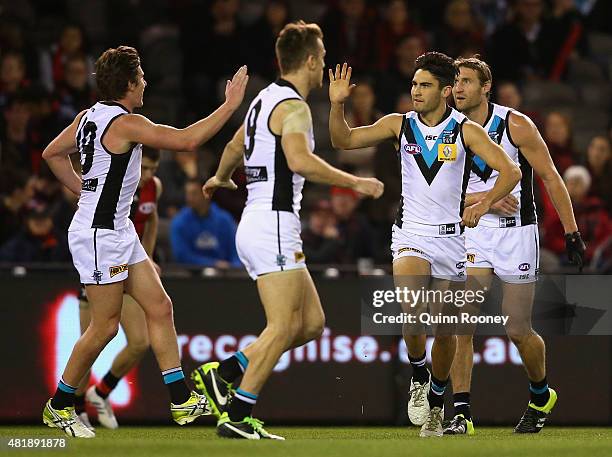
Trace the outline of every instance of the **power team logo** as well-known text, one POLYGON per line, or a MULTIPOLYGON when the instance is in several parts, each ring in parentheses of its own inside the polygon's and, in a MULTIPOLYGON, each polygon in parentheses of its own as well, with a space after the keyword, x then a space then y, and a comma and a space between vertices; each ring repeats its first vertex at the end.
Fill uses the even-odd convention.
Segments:
POLYGON ((404 145, 404 152, 405 152, 412 155, 419 154, 422 152, 422 148, 418 144, 410 143, 404 145))
POLYGON ((305 260, 305 255, 303 252, 299 251, 298 252, 294 252, 294 257, 296 264, 305 260))
POLYGON ((442 143, 438 145, 438 161, 445 162, 453 162, 457 160, 457 144, 446 144, 442 143))
POLYGON ((468 253, 467 256, 467 261, 471 263, 475 263, 475 254, 471 253, 468 253))
POLYGON ((128 270, 128 264, 121 264, 123 265, 113 266, 109 267, 109 273, 111 278, 119 274, 128 270))

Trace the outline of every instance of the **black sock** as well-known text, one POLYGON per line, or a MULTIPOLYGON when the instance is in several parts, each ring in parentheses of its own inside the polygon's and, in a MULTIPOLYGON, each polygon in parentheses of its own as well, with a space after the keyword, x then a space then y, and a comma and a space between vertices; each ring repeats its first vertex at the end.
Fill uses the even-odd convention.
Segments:
POLYGON ((85 396, 83 395, 75 395, 74 399, 75 413, 78 415, 86 411, 85 404, 85 396))
POLYGON ((51 405, 53 409, 60 410, 74 405, 74 400, 76 388, 69 385, 64 382, 63 378, 59 381, 57 389, 51 401, 51 405))
POLYGON ((246 417, 251 416, 254 405, 255 406, 257 399, 257 395, 250 393, 238 388, 235 393, 228 408, 228 414, 232 422, 240 422, 246 417))
POLYGON ((459 392, 453 394, 454 412, 455 416, 459 414, 463 415, 466 420, 471 420, 470 401, 470 392, 459 392))
POLYGON ((429 373, 426 366, 426 355, 424 352, 421 357, 414 358, 408 354, 408 357, 413 370, 413 374, 412 377, 413 381, 418 382, 422 384, 426 383, 429 379, 429 373))
POLYGON ((443 407, 444 401, 444 392, 449 379, 442 381, 435 378, 432 373, 430 388, 428 394, 428 400, 431 407, 443 407))
POLYGON ((101 397, 105 399, 109 396, 112 391, 117 385, 121 378, 119 378, 113 375, 110 370, 109 370, 102 380, 97 384, 95 389, 97 394, 101 397))
POLYGON ((224 380, 228 382, 232 382, 243 374, 243 370, 238 359, 236 355, 232 355, 232 356, 219 363, 218 372, 219 376, 224 380))
POLYGON ((535 382, 530 380, 529 382, 530 396, 531 402, 537 406, 540 407, 544 406, 548 401, 550 396, 546 376, 541 381, 535 382))
POLYGON ((165 383, 169 390, 172 403, 176 405, 186 402, 190 398, 191 393, 186 383, 181 367, 177 367, 161 372, 165 383))

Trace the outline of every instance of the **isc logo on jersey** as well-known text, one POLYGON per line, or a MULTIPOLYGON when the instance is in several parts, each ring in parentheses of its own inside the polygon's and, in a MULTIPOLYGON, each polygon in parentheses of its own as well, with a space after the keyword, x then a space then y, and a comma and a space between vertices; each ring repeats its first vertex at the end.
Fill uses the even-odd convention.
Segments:
POLYGON ((452 162, 457 160, 457 144, 446 144, 442 143, 438 145, 438 161, 448 162, 452 162))

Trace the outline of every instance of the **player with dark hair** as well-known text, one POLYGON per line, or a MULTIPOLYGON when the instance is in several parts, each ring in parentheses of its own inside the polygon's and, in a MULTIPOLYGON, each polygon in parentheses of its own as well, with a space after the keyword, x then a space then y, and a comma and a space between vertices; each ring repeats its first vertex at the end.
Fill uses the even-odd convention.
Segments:
MULTIPOLYGON (((402 179, 402 194, 395 223, 392 230, 393 273, 397 284, 413 289, 428 288, 439 290, 452 290, 464 281, 466 255, 463 232, 465 226, 474 227, 494 202, 504 197, 520 179, 520 171, 499 146, 491 141, 482 128, 448 105, 445 100, 450 96, 455 76, 454 60, 441 53, 429 52, 417 58, 411 93, 415 110, 405 114, 389 114, 370 126, 350 128, 344 117, 344 105, 354 86, 350 84, 352 69, 345 64, 329 71, 331 111, 329 123, 332 145, 346 150, 373 146, 384 140, 397 141, 402 179), (467 206, 464 199, 473 152, 499 173, 499 178, 491 192, 467 206)), ((416 425, 422 425, 420 436, 442 436, 443 398, 455 352, 456 342, 452 326, 439 326, 434 329, 435 338, 431 353, 432 373, 426 368, 425 329, 420 326, 407 324, 402 330, 413 372, 408 412, 410 420, 416 425)), ((420 303, 414 309, 403 303, 405 312, 426 311, 426 304, 420 303)))
POLYGON ((193 150, 216 134, 242 102, 248 78, 245 67, 241 67, 225 87, 226 101, 208 117, 182 129, 153 123, 145 117, 131 112, 142 105, 146 84, 137 51, 132 47, 121 46, 104 52, 96 63, 96 80, 101 101, 79 114, 70 125, 49 144, 43 153, 43 157, 59 180, 79 197, 79 203, 68 233, 73 262, 85 287, 90 304, 91 322, 74 347, 54 396, 45 404, 42 421, 50 427, 58 428, 70 436, 90 438, 95 435, 77 419, 74 408, 74 395, 76 388, 102 350, 116 334, 121 317, 124 291, 133 297, 144 311, 151 345, 171 397, 171 411, 174 421, 182 425, 210 412, 210 407, 204 396, 191 391, 186 384, 180 363, 176 332, 173 321, 173 306, 129 218, 130 208, 140 180, 142 144, 161 149, 174 150, 193 150), (82 177, 76 174, 68 156, 76 148, 81 155, 82 177))
MULTIPOLYGON (((97 384, 87 389, 89 382, 89 376, 84 377, 75 393, 75 412, 84 424, 93 431, 85 406, 85 400, 96 409, 99 423, 106 428, 115 429, 119 426, 108 398, 119 382, 142 358, 150 346, 145 315, 142 309, 129 294, 124 294, 120 323, 125 333, 127 344, 115 357, 109 370, 97 384)), ((159 150, 143 145, 140 181, 132 203, 130 218, 145 250, 159 275, 160 268, 153 260, 157 235, 158 217, 157 204, 162 192, 162 182, 154 175, 159 165, 160 155, 159 150)), ((89 305, 83 284, 79 298, 79 312, 81 332, 85 331, 91 320, 89 305)))
POLYGON ((314 140, 311 113, 306 101, 310 92, 322 86, 325 50, 319 25, 300 22, 285 25, 276 42, 276 51, 282 76, 260 92, 251 103, 244 124, 226 146, 216 173, 204 186, 204 193, 210 198, 217 188, 237 188, 230 178, 238 165, 244 160, 247 182, 248 198, 236 235, 237 251, 249 274, 256 282, 268 324, 256 341, 224 361, 204 364, 192 373, 195 386, 205 393, 218 418, 217 431, 221 437, 251 439, 285 439, 265 431, 261 422, 251 416, 260 392, 282 354, 288 349, 300 346, 320 336, 323 330, 325 317, 316 288, 306 267, 300 235, 301 227, 299 213, 305 180, 351 188, 363 195, 378 198, 383 192, 383 183, 373 178, 359 178, 334 168, 314 154, 314 140), (242 375, 242 380, 235 392, 236 380, 242 375))
MULTIPOLYGON (((465 235, 468 265, 468 279, 474 278, 480 288, 490 286, 492 274, 498 275, 503 284, 502 312, 510 318, 505 328, 508 336, 518 349, 529 380, 530 403, 515 429, 516 433, 536 433, 540 431, 556 403, 557 393, 548 386, 545 365, 545 343, 531 326, 531 313, 539 262, 539 246, 536 210, 533 194, 533 170, 540 176, 559 216, 566 234, 566 246, 569 259, 581 268, 585 249, 574 216, 571 201, 564 183, 557 171, 545 143, 533 122, 525 115, 510 108, 488 102, 492 86, 492 75, 488 64, 477 57, 458 59, 455 63, 458 72, 453 89, 456 107, 472 121, 484 127, 491 139, 502 147, 509 158, 521 168, 522 178, 509 195, 492 206, 481 218, 477 227, 467 229, 465 235)), ((458 335, 457 350, 451 373, 455 411, 454 418, 445 429, 444 434, 475 434, 470 408, 470 388, 473 363, 473 327, 464 335, 458 335)), ((498 173, 477 157, 472 164, 466 198, 467 205, 477 202, 489 193, 499 178, 498 173)))

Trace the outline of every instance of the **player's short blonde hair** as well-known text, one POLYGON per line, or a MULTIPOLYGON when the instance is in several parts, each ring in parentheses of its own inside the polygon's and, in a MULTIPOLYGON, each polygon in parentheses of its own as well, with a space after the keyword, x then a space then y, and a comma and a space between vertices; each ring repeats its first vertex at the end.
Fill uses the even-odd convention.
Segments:
POLYGON ((281 73, 285 74, 293 72, 300 68, 310 55, 316 55, 318 50, 317 45, 317 39, 323 39, 323 34, 319 26, 314 23, 306 23, 300 20, 286 25, 281 31, 276 41, 275 49, 281 73))

